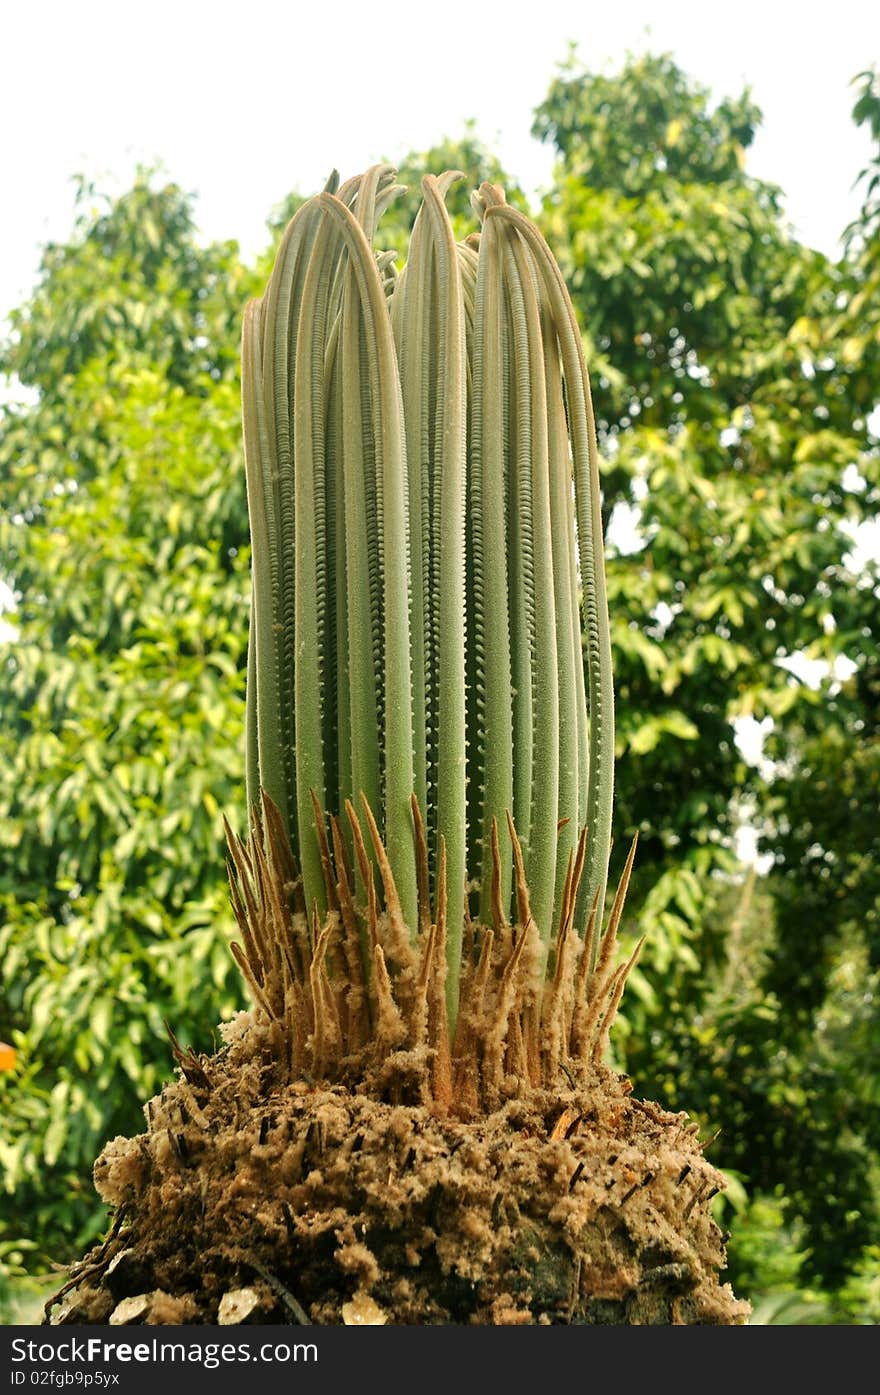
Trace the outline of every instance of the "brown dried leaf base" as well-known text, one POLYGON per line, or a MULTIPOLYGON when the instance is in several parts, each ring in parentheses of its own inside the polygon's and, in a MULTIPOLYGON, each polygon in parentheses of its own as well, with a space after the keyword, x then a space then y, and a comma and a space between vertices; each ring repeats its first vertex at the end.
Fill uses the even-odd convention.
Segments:
POLYGON ((389 1103, 389 1096, 412 1097, 412 1059, 398 1082, 388 1073, 384 1100, 357 1087, 284 1078, 269 1026, 243 1013, 227 1031, 228 1045, 216 1057, 187 1058, 188 1070, 148 1106, 148 1132, 109 1143, 95 1167, 96 1188, 117 1214, 109 1239, 88 1256, 47 1310, 52 1323, 564 1324, 743 1324, 750 1309, 717 1280, 724 1263, 723 1241, 708 1206, 724 1179, 705 1159, 687 1118, 631 1098, 628 1080, 591 1061, 556 1083, 514 1094, 485 1115, 464 1119, 422 1103, 389 1103))
POLYGON ((581 935, 574 921, 586 854, 586 828, 569 857, 557 926, 545 942, 532 916, 522 852, 512 819, 507 819, 515 870, 517 923, 508 922, 503 902, 498 826, 493 822, 490 836, 493 871, 490 926, 472 922, 465 907, 452 1033, 447 1003, 448 923, 445 848, 441 837, 434 907, 430 901, 428 853, 418 801, 411 801, 418 877, 418 926, 405 924, 393 872, 369 805, 363 800, 364 829, 350 800, 345 807, 358 873, 354 877, 339 819, 330 817, 332 847, 317 800, 314 807, 327 907, 323 920, 303 903, 300 880, 278 809, 264 793, 246 842, 227 829, 232 903, 242 939, 231 946, 261 1021, 267 1023, 281 1079, 313 1078, 363 1087, 377 1099, 424 1104, 462 1116, 495 1110, 510 1093, 552 1084, 571 1062, 601 1063, 625 984, 641 950, 641 940, 625 962, 616 966, 618 930, 635 848, 630 851, 606 927, 598 926, 595 903, 581 935))

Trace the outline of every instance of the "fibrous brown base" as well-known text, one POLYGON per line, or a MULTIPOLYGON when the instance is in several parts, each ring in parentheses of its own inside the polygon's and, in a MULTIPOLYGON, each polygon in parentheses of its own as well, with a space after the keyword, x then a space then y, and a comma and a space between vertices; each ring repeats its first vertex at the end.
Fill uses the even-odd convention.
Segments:
POLYGON ((109 1143, 95 1167, 96 1186, 117 1216, 110 1237, 79 1266, 50 1311, 49 1322, 412 1324, 741 1324, 750 1311, 717 1277, 724 1264, 723 1240, 708 1206, 724 1179, 705 1159, 688 1118, 632 1098, 627 1079, 593 1062, 561 1077, 557 1086, 511 1091, 492 1111, 467 1118, 423 1104, 411 1054, 385 1070, 384 1098, 373 1097, 361 1087, 284 1077, 266 1024, 244 1013, 225 1032, 229 1044, 214 1058, 188 1058, 189 1068, 147 1107, 148 1132, 109 1143))

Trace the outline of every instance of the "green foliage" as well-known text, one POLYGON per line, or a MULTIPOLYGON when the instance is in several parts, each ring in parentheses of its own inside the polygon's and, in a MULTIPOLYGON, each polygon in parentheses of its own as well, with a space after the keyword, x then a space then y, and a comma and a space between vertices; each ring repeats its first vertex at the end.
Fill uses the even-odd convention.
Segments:
MULTIPOLYGON (((862 947, 870 972, 880 969, 880 835, 877 813, 880 790, 880 660, 877 617, 880 598, 880 568, 875 561, 864 567, 858 581, 834 596, 837 641, 853 669, 843 683, 829 674, 819 701, 774 733, 767 752, 776 763, 766 804, 767 822, 762 848, 774 857, 778 940, 769 982, 801 1023, 810 1019, 824 999, 842 943, 862 947), (813 927, 811 955, 797 953, 805 920, 813 927)), ((880 247, 880 88, 876 74, 862 74, 853 117, 868 126, 878 149, 862 176, 864 201, 861 218, 848 229, 841 278, 848 291, 832 314, 832 328, 843 361, 849 363, 858 383, 865 374, 873 385, 874 400, 864 404, 866 410, 880 402, 880 325, 877 314, 878 258, 880 247)), ((875 514, 880 506, 880 451, 875 428, 866 451, 851 474, 850 489, 862 512, 875 514)), ((871 1019, 875 1032, 880 1026, 880 1010, 875 1006, 871 1019)))
POLYGON ((729 1247, 727 1277, 737 1291, 751 1294, 753 1302, 764 1293, 797 1293, 801 1287, 801 1274, 804 1258, 802 1239, 792 1231, 786 1220, 784 1204, 780 1196, 762 1195, 746 1201, 739 1209, 735 1223, 735 1240, 729 1247))
MULTIPOLYGON (((843 943, 863 947, 868 973, 880 971, 880 830, 876 813, 880 799, 880 670, 862 668, 840 688, 831 689, 822 705, 811 712, 809 724, 789 729, 770 743, 769 754, 783 753, 785 761, 773 780, 767 805, 768 825, 761 847, 772 854, 779 870, 773 882, 778 932, 768 984, 785 1002, 790 1013, 801 1021, 810 1020, 827 993, 830 975, 843 943), (810 956, 798 952, 805 922, 812 926, 810 956)), ((880 1036, 876 1037, 873 1053, 867 1040, 866 1074, 877 1076, 880 1036)))
POLYGON ((5 1195, 0 1241, 12 1242, 24 1226, 40 1257, 66 1258, 101 1228, 104 1217, 90 1186, 90 1165, 107 1136, 137 1128, 142 1104, 168 1074, 170 1055, 162 1017, 185 1039, 199 1038, 238 1003, 239 985, 224 944, 230 918, 221 857, 222 811, 240 800, 248 558, 243 490, 234 465, 241 457, 233 330, 250 284, 230 245, 200 250, 194 243, 189 202, 171 186, 155 188, 145 180, 96 219, 83 213, 70 244, 48 248, 39 285, 4 351, 4 367, 33 398, 8 408, 0 431, 0 567, 16 588, 15 634, 2 645, 0 754, 6 776, 0 794, 0 1034, 19 1048, 17 1069, 0 1077, 4 1126, 0 1154, 5 1195))
POLYGON ((734 1235, 728 1250, 730 1262, 725 1275, 737 1292, 749 1294, 753 1309, 750 1325, 876 1325, 880 1317, 880 1246, 869 1245, 839 1290, 831 1292, 810 1285, 806 1277, 807 1253, 801 1228, 788 1222, 783 1195, 778 1189, 775 1195, 758 1196, 746 1203, 734 1222, 734 1235))
POLYGON ((880 72, 875 69, 860 73, 854 82, 859 91, 852 113, 856 125, 866 127, 874 146, 871 159, 859 177, 864 201, 859 215, 845 231, 846 267, 852 279, 840 310, 841 324, 850 333, 846 341, 847 356, 854 367, 870 381, 873 372, 875 383, 880 344, 880 219, 880 72))
POLYGON ((24 1286, 27 1282, 27 1271, 26 1262, 34 1246, 32 1242, 23 1240, 16 1242, 0 1241, 0 1324, 9 1324, 22 1320, 20 1315, 24 1286))
MULTIPOLYGON (((852 675, 842 682, 831 672, 811 704, 802 705, 774 729, 765 749, 773 764, 767 776, 761 849, 774 857, 770 882, 774 927, 760 979, 764 999, 779 1006, 764 1038, 790 1065, 792 1113, 804 1112, 798 1126, 775 1146, 768 1139, 769 1114, 748 1110, 758 1149, 765 1138, 762 1186, 772 1177, 785 1186, 787 1209, 801 1212, 806 1244, 805 1277, 842 1288, 833 1311, 858 1312, 877 1302, 858 1275, 868 1272, 880 1230, 878 1048, 880 1041, 880 883, 877 808, 880 789, 880 695, 877 641, 878 569, 874 561, 833 594, 834 646, 846 655, 852 675), (824 1168, 829 1180, 818 1184, 824 1168)), ((850 519, 875 514, 880 500, 880 464, 876 431, 878 336, 876 304, 878 159, 876 155, 862 175, 865 197, 861 218, 847 230, 845 255, 833 278, 839 289, 832 303, 825 297, 812 330, 839 365, 841 418, 846 403, 865 447, 845 481, 844 508, 850 519)), ((880 145, 880 103, 875 75, 863 74, 854 113, 880 145)), ((752 1070, 753 1084, 768 1101, 773 1100, 772 1068, 752 1070)))
MULTIPOLYGON (((864 952, 850 943, 840 945, 824 998, 814 1016, 801 1018, 770 987, 779 944, 774 918, 773 884, 751 874, 740 886, 718 884, 700 931, 690 939, 691 961, 677 955, 667 973, 665 1023, 631 1009, 625 1047, 627 1067, 643 1092, 700 1119, 705 1136, 719 1135, 709 1155, 718 1166, 735 1171, 758 1210, 772 1199, 786 1231, 796 1238, 797 1264, 780 1274, 773 1267, 779 1257, 750 1236, 753 1220, 736 1212, 723 1218, 733 1233, 728 1250, 732 1281, 744 1293, 790 1287, 834 1291, 859 1269, 880 1231, 876 1072, 871 1063, 876 1051, 877 976, 868 972, 864 952)), ((813 927, 808 921, 802 928, 798 959, 803 960, 813 927)))
POLYGON ((76 225, 71 244, 48 244, 42 256, 39 284, 28 306, 12 314, 13 339, 2 360, 2 368, 52 401, 64 394, 67 383, 92 361, 140 354, 160 371, 169 383, 197 392, 205 391, 204 379, 234 379, 241 304, 247 289, 247 273, 238 260, 236 245, 230 242, 203 250, 195 243, 191 199, 172 183, 161 185, 142 169, 131 192, 112 202, 83 179, 78 180, 76 225))
POLYGON ((560 152, 566 173, 590 189, 616 192, 624 197, 641 196, 649 189, 663 190, 668 184, 716 184, 739 177, 761 113, 747 91, 737 100, 722 101, 712 113, 708 108, 709 92, 685 75, 669 54, 649 55, 630 60, 621 74, 609 76, 586 73, 573 47, 537 111, 532 132, 541 139, 550 142, 560 152))
POLYGON ((835 1298, 835 1306, 839 1321, 850 1324, 869 1325, 880 1325, 880 1245, 875 1244, 868 1247, 860 1263, 848 1277, 835 1298))

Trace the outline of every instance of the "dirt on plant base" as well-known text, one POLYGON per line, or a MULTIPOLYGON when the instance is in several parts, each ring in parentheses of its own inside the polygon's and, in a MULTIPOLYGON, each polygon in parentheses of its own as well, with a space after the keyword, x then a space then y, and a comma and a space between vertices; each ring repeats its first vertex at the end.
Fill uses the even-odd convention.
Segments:
MULTIPOLYGON (((706 1161, 689 1120, 632 1097, 628 1079, 596 1064, 558 1089, 540 1088, 511 1098, 482 1118, 442 1117, 422 1103, 387 1103, 341 1084, 280 1083, 268 1030, 247 1013, 226 1029, 228 1044, 215 1058, 201 1057, 202 1085, 193 1067, 147 1106, 149 1130, 137 1138, 112 1140, 95 1166, 95 1185, 117 1215, 109 1239, 85 1258, 47 1319, 51 1322, 406 1324, 740 1324, 750 1311, 717 1276, 724 1263, 723 1238, 708 1209, 724 1178, 706 1161)), ((415 1063, 403 1053, 398 1068, 411 1085, 415 1063)))

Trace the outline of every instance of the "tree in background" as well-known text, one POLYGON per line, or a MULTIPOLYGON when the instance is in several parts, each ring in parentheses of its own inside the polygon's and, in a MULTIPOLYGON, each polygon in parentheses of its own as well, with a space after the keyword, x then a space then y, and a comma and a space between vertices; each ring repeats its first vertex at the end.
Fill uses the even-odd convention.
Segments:
MULTIPOLYGON (((764 848, 773 852, 778 871, 773 881, 780 941, 770 973, 770 984, 782 993, 800 1019, 808 1019, 822 1002, 840 936, 861 944, 870 970, 880 970, 880 830, 876 816, 880 791, 880 657, 877 619, 880 596, 880 567, 875 560, 864 565, 856 582, 834 599, 840 644, 853 670, 842 683, 833 672, 825 681, 821 701, 803 713, 801 721, 775 734, 769 753, 777 760, 764 848), (793 952, 804 917, 816 926, 819 953, 805 961, 793 952)), ((860 177, 865 196, 860 215, 847 230, 840 273, 842 289, 828 324, 815 326, 817 341, 823 329, 827 348, 850 367, 867 416, 880 395, 880 81, 876 73, 861 74, 853 118, 868 127, 875 146, 873 158, 860 177)), ((876 515, 880 504, 880 453, 876 432, 853 472, 853 486, 863 497, 865 511, 876 515)))
MULTIPOLYGON (((874 559, 833 600, 839 643, 850 664, 849 676, 842 680, 832 671, 824 681, 817 701, 771 735, 767 753, 775 761, 769 784, 762 849, 774 856, 770 881, 777 931, 762 979, 764 994, 780 1007, 772 1033, 788 1059, 804 1062, 797 1086, 809 1092, 814 1157, 804 1156, 799 1137, 790 1154, 801 1167, 780 1169, 767 1181, 801 1191, 803 1210, 812 1217, 805 1271, 842 1282, 856 1237, 877 1244, 880 1215, 880 831, 880 657, 877 620, 880 597, 880 568, 874 559), (823 1189, 816 1184, 824 1169, 834 1176, 823 1189)), ((814 325, 815 339, 849 371, 854 412, 862 413, 869 445, 852 471, 852 489, 861 495, 864 510, 876 515, 880 498, 880 462, 876 416, 880 361, 880 197, 880 84, 876 73, 860 74, 853 118, 868 127, 875 147, 872 159, 860 177, 865 199, 859 216, 845 233, 843 259, 837 271, 840 290, 827 314, 814 325)))
POLYGON ((78 222, 70 242, 46 248, 36 292, 14 319, 1 366, 12 381, 0 434, 0 568, 16 589, 15 638, 5 644, 0 677, 0 755, 5 777, 0 791, 0 1036, 19 1045, 19 1070, 0 1079, 4 1125, 0 1153, 6 1190, 15 1192, 16 1208, 3 1207, 0 1242, 24 1233, 49 1255, 82 1243, 104 1223, 90 1183, 91 1164, 103 1140, 131 1123, 136 1104, 169 1073, 163 1016, 183 1035, 239 1000, 223 938, 230 914, 223 884, 221 810, 237 800, 243 776, 240 738, 249 579, 240 447, 237 351, 241 308, 252 286, 232 243, 200 249, 195 240, 190 199, 143 176, 124 197, 96 209, 94 190, 80 188, 78 222))

